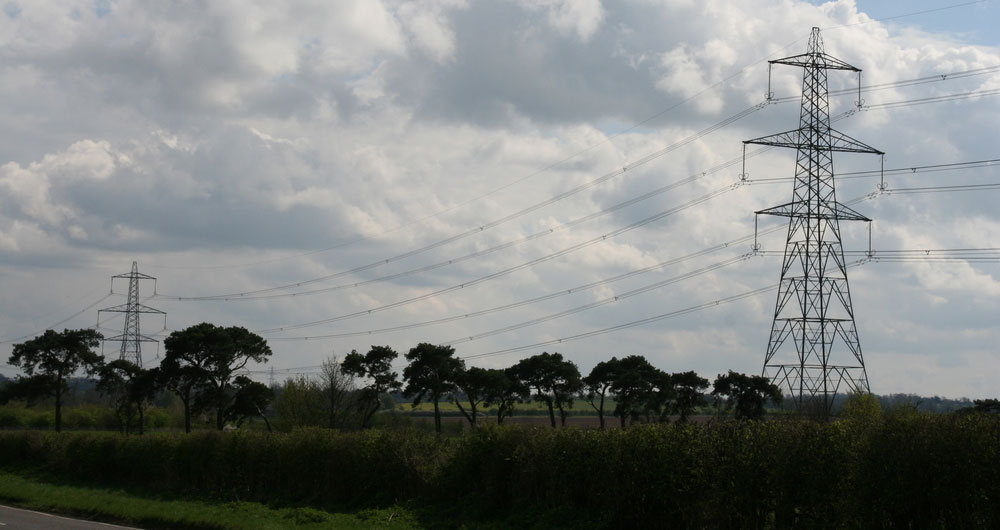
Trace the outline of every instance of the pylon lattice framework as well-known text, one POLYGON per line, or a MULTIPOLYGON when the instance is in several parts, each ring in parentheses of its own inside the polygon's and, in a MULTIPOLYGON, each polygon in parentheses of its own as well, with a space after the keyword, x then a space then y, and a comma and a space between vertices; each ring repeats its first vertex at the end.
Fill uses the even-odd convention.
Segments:
POLYGON ((133 261, 130 273, 112 276, 112 287, 115 279, 129 278, 129 288, 126 303, 108 308, 99 310, 98 313, 105 312, 125 313, 125 321, 122 334, 103 339, 107 341, 120 342, 120 358, 132 362, 137 366, 142 367, 141 342, 159 342, 152 338, 140 333, 140 314, 144 313, 166 315, 163 311, 139 303, 139 280, 155 280, 155 278, 138 272, 137 262, 133 261))
POLYGON ((847 390, 870 392, 849 289, 839 222, 843 220, 871 221, 865 216, 836 201, 832 152, 885 154, 880 151, 831 128, 827 83, 827 70, 846 70, 858 73, 859 83, 861 70, 826 54, 819 29, 813 27, 806 54, 770 61, 768 66, 777 64, 797 66, 804 68, 799 129, 749 140, 743 143, 792 148, 797 150, 793 197, 791 202, 755 212, 759 214, 789 217, 789 224, 773 321, 762 373, 794 397, 798 408, 821 406, 827 415, 838 392, 846 382, 847 390))

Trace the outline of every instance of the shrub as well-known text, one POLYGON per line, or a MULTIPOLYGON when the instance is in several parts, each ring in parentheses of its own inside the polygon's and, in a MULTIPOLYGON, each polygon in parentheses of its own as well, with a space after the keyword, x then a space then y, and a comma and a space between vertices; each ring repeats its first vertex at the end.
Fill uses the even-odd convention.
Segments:
POLYGON ((795 528, 996 528, 1000 522, 1000 426, 995 416, 978 414, 945 416, 901 414, 878 421, 818 423, 797 421, 735 422, 639 425, 623 430, 558 429, 489 425, 446 437, 415 428, 378 429, 350 433, 308 427, 284 433, 206 431, 123 436, 116 433, 0 431, 0 467, 31 465, 52 475, 118 487, 141 486, 148 489, 201 495, 217 499, 367 506, 411 500, 431 501, 463 518, 507 517, 507 526, 525 526, 542 519, 548 527, 567 516, 565 526, 632 528, 776 529, 795 528))

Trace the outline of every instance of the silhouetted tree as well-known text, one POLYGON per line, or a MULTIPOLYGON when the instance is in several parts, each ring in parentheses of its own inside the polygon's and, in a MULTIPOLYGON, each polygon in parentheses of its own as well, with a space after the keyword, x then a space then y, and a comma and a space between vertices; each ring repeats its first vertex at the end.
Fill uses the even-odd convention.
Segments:
POLYGON ((673 386, 675 397, 673 412, 679 415, 678 421, 683 422, 687 421, 689 415, 698 407, 705 403, 704 391, 709 387, 709 381, 699 376, 693 371, 679 373, 674 373, 671 378, 673 386))
POLYGON ((497 405, 497 423, 502 424, 505 417, 511 416, 514 411, 514 404, 530 397, 530 391, 518 378, 515 370, 511 367, 506 369, 489 369, 484 390, 484 398, 483 405, 487 407, 497 405))
POLYGON ((410 362, 403 372, 403 377, 407 384, 404 390, 404 394, 413 398, 414 408, 427 397, 434 404, 434 418, 436 432, 441 433, 441 419, 439 405, 441 397, 455 390, 457 378, 464 368, 464 363, 459 359, 454 357, 455 350, 450 346, 435 345, 428 343, 420 343, 409 351, 404 357, 410 362))
POLYGON ((103 363, 103 357, 94 351, 103 337, 99 332, 88 329, 56 331, 46 330, 41 336, 13 346, 12 353, 8 360, 9 365, 18 367, 25 371, 26 376, 18 376, 13 383, 8 384, 5 390, 5 399, 21 397, 31 402, 41 397, 53 397, 55 401, 55 430, 61 432, 63 396, 67 390, 67 379, 80 369, 84 369, 88 375, 95 373, 103 363))
POLYGON ((272 429, 264 411, 273 399, 273 390, 266 385, 252 380, 245 376, 241 375, 234 378, 231 387, 232 397, 228 402, 224 412, 224 420, 233 422, 239 427, 246 419, 260 416, 263 420, 270 433, 272 429))
POLYGON ((456 387, 465 397, 469 404, 468 412, 463 406, 457 395, 453 394, 452 398, 457 407, 473 427, 477 426, 478 406, 486 399, 490 384, 497 384, 496 372, 478 367, 471 367, 457 372, 455 381, 456 387))
POLYGON ((564 360, 560 353, 544 353, 523 359, 514 366, 515 372, 523 384, 534 391, 533 398, 545 402, 548 408, 551 426, 556 427, 554 409, 559 408, 561 423, 565 426, 566 408, 572 406, 573 398, 584 386, 578 369, 572 361, 564 360))
POLYGON ((127 359, 118 359, 104 365, 98 371, 99 379, 97 383, 97 389, 101 394, 112 398, 124 432, 128 434, 131 430, 132 417, 138 416, 138 430, 140 435, 144 433, 144 424, 145 412, 157 393, 156 372, 145 370, 127 359))
POLYGON ((996 414, 1000 413, 1000 400, 994 399, 978 399, 973 401, 973 409, 978 412, 996 414))
POLYGON ((165 354, 156 373, 159 385, 175 393, 181 400, 184 410, 185 432, 191 433, 191 417, 201 405, 205 405, 205 399, 197 399, 204 390, 208 379, 207 366, 212 357, 211 350, 223 347, 225 336, 216 325, 206 323, 201 323, 173 333, 164 340, 165 354))
MULTIPOLYGON (((226 412, 235 397, 235 393, 231 388, 235 372, 244 368, 251 360, 258 363, 266 363, 272 352, 264 339, 242 327, 220 327, 205 322, 183 330, 174 332, 165 340, 166 354, 161 367, 164 378, 185 377, 184 381, 174 380, 165 384, 169 388, 184 388, 189 391, 188 399, 194 399, 194 407, 215 409, 217 429, 222 430, 225 422, 226 412)), ((190 405, 186 405, 186 428, 189 428, 190 405)))
POLYGON ((652 386, 646 404, 646 421, 649 422, 655 417, 656 421, 665 423, 669 421, 669 416, 674 411, 676 404, 676 392, 672 375, 657 369, 651 376, 652 386))
POLYGON ((601 430, 605 428, 604 409, 606 396, 615 380, 616 372, 620 363, 616 356, 608 361, 603 361, 594 366, 589 375, 583 378, 584 388, 584 396, 588 402, 597 411, 601 430))
POLYGON ((769 399, 779 404, 783 397, 778 386, 771 383, 767 377, 761 376, 752 376, 734 372, 730 370, 726 375, 719 374, 713 385, 712 395, 726 398, 726 409, 735 408, 735 417, 739 420, 759 419, 763 417, 765 404, 769 399))
POLYGON ((364 356, 355 350, 346 355, 339 368, 346 374, 355 377, 368 379, 368 385, 362 389, 359 404, 362 408, 362 428, 367 428, 374 413, 378 411, 381 406, 380 396, 384 393, 400 389, 402 384, 398 379, 398 374, 391 370, 392 363, 399 354, 388 346, 373 346, 364 356))
POLYGON ((620 420, 621 427, 625 427, 626 419, 630 419, 634 422, 644 416, 648 419, 651 413, 650 409, 657 386, 657 379, 661 372, 653 366, 642 355, 629 355, 620 360, 615 373, 611 391, 616 397, 616 407, 613 414, 620 420))

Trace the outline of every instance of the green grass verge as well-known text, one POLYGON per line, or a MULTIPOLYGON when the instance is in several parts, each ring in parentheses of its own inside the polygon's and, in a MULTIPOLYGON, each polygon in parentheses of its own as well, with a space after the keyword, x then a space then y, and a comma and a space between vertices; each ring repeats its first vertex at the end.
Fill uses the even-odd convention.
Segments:
POLYGON ((274 508, 259 503, 243 502, 215 503, 139 496, 122 490, 91 488, 51 483, 24 473, 0 472, 0 498, 3 502, 34 510, 76 516, 100 521, 154 528, 223 529, 372 529, 399 530, 424 528, 410 510, 397 506, 346 513, 336 513, 305 507, 274 508))

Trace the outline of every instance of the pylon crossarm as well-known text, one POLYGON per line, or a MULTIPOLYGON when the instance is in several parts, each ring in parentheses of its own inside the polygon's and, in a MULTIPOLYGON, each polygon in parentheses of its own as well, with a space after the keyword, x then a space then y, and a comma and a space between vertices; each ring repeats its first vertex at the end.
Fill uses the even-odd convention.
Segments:
POLYGON ((779 147, 794 148, 798 148, 800 145, 799 137, 800 131, 798 128, 793 130, 743 141, 744 146, 747 144, 754 144, 779 147))
POLYGON ((131 309, 129 304, 123 304, 121 305, 115 306, 99 310, 99 312, 137 313, 160 314, 164 314, 166 312, 140 304, 131 309))
MULTIPOLYGON (((872 220, 853 209, 837 201, 825 201, 823 206, 828 208, 834 213, 824 218, 831 219, 853 221, 860 221, 871 222, 872 220)), ((837 234, 837 238, 839 241, 839 234, 837 234)))
POLYGON ((112 337, 107 337, 103 339, 104 341, 119 342, 127 340, 129 341, 148 342, 159 342, 155 339, 144 335, 137 335, 132 338, 129 337, 124 334, 120 334, 112 337))
POLYGON ((810 211, 809 205, 801 202, 793 202, 753 212, 758 215, 769 215, 792 218, 799 218, 853 221, 871 221, 871 219, 843 204, 835 201, 830 202, 824 201, 820 205, 821 211, 810 211))
POLYGON ((830 70, 842 70, 860 72, 860 69, 843 61, 823 52, 819 53, 811 52, 774 60, 768 61, 770 65, 778 64, 802 67, 804 68, 817 67, 830 70))
POLYGON ((126 273, 112 276, 112 278, 137 279, 143 279, 156 280, 156 278, 145 274, 136 272, 126 273))
POLYGON ((828 130, 831 140, 831 147, 827 150, 839 152, 862 153, 884 155, 884 152, 857 140, 832 128, 828 130))
POLYGON ((800 149, 807 149, 819 151, 840 152, 885 155, 882 151, 870 146, 832 128, 822 131, 823 135, 828 135, 829 144, 820 144, 802 140, 816 135, 806 127, 743 141, 744 145, 751 144, 800 149))

